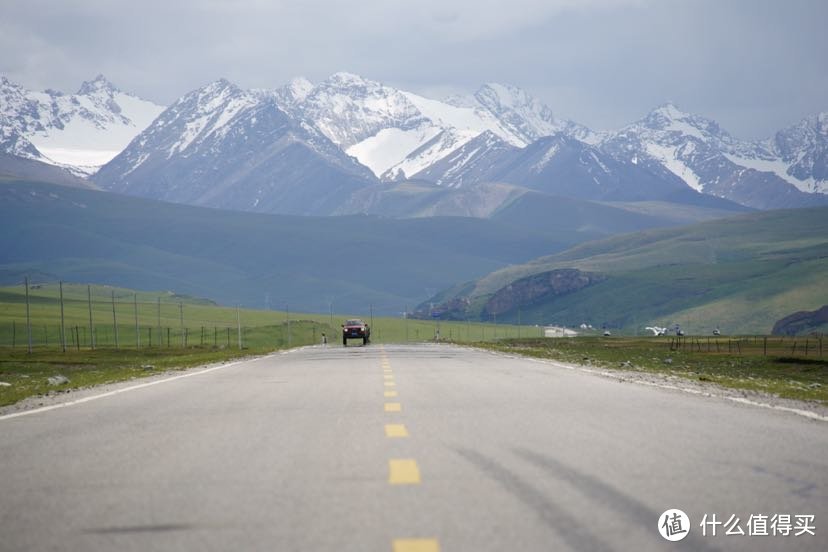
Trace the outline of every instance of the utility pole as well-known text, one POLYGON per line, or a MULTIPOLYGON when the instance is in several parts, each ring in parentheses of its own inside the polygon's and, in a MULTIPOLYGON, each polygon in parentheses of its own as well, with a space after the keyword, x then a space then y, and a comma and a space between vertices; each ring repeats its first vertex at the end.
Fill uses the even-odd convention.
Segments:
POLYGON ((91 285, 87 284, 88 298, 88 306, 89 318, 90 340, 91 349, 95 349, 94 337, 93 322, 92 314, 91 291, 91 285))
POLYGON ((111 296, 112 300, 112 309, 113 321, 114 333, 115 345, 116 349, 119 349, 119 338, 117 322, 116 313, 114 289, 111 296))
POLYGON ((60 299, 61 321, 61 333, 60 331, 61 338, 61 342, 62 350, 65 354, 66 350, 65 328, 64 307, 64 302, 62 280, 59 284, 60 299))
POLYGON ((32 340, 31 325, 30 314, 29 295, 29 291, 28 276, 25 279, 25 287, 26 309, 27 324, 28 344, 28 353, 31 354, 32 352, 32 340))
POLYGON ((181 340, 182 348, 185 344, 184 327, 183 306, 183 302, 179 301, 180 319, 180 326, 181 340))
POLYGON ((405 318, 405 342, 407 343, 409 339, 408 336, 408 318, 407 305, 405 305, 404 320, 405 318))

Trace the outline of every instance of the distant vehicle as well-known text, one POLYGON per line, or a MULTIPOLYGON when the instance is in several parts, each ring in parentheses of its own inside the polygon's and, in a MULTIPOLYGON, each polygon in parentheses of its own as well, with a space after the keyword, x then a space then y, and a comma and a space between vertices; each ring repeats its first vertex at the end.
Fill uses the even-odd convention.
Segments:
POLYGON ((721 334, 721 332, 719 328, 715 328, 717 329, 714 329, 712 333, 713 333, 714 336, 720 336, 721 334))
POLYGON ((362 339, 363 345, 367 345, 370 341, 370 326, 360 319, 352 319, 347 321, 342 325, 343 331, 342 338, 343 346, 347 346, 348 339, 362 339))
POLYGON ((606 337, 607 337, 611 336, 611 332, 608 330, 604 330, 603 332, 603 336, 606 337))

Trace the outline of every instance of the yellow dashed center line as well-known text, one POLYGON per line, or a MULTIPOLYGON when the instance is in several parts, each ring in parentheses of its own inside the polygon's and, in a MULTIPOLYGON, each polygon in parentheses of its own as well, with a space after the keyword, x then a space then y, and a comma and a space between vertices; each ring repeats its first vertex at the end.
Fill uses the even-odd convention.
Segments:
POLYGON ((393 390, 388 390, 384 391, 384 397, 389 398, 397 397, 398 396, 398 392, 393 390))
POLYGON ((389 461, 389 477, 388 482, 393 485, 420 484, 420 473, 416 461, 412 459, 393 459, 389 461))
POLYGON ((440 552, 439 542, 435 539, 395 539, 392 544, 392 552, 440 552))
POLYGON ((389 387, 395 387, 395 382, 391 381, 385 381, 384 384, 384 386, 389 387))
POLYGON ((392 438, 397 438, 408 437, 409 435, 406 428, 403 424, 385 424, 385 433, 387 437, 392 438))
POLYGON ((384 404, 384 408, 385 412, 400 412, 401 410, 401 404, 397 402, 395 403, 388 403, 388 402, 384 404))

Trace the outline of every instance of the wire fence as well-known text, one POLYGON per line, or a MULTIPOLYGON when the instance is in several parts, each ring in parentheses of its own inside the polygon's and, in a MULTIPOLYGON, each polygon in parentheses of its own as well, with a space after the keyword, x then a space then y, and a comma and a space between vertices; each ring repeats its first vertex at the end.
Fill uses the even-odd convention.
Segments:
POLYGON ((685 351, 699 353, 772 356, 807 357, 823 358, 824 352, 828 352, 823 345, 823 336, 820 332, 809 336, 742 336, 734 338, 683 336, 670 337, 666 345, 671 351, 685 351))
MULTIPOLYGON (((240 307, 222 307, 207 301, 170 293, 160 296, 101 286, 55 283, 30 284, 27 277, 20 293, 3 293, 3 309, 0 313, 0 347, 23 348, 59 348, 63 350, 107 348, 237 347, 241 349, 261 345, 297 345, 315 342, 327 327, 307 320, 292 320, 289 315, 281 320, 277 312, 260 312, 251 323, 244 323, 240 307)), ((245 318, 252 317, 246 310, 245 318)))

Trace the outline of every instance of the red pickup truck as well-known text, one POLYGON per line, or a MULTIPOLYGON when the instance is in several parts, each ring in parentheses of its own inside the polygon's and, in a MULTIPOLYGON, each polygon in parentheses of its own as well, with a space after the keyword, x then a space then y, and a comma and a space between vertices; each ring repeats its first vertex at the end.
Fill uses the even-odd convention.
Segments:
POLYGON ((347 321, 342 325, 343 331, 342 339, 343 341, 343 346, 347 346, 348 339, 362 339, 363 345, 367 345, 370 341, 370 326, 363 321, 358 319, 352 319, 347 321))

